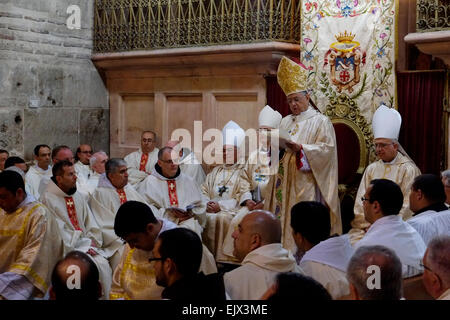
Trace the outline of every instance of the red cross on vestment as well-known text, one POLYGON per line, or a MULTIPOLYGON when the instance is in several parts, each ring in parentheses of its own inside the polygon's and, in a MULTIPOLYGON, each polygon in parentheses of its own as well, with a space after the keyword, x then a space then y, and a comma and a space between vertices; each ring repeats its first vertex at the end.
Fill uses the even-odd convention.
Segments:
POLYGON ((82 231, 82 230, 79 225, 77 215, 76 210, 73 199, 72 197, 64 197, 68 214, 70 220, 72 224, 76 231, 77 230, 82 231))
POLYGON ((173 206, 178 207, 178 201, 176 189, 176 181, 174 180, 167 180, 170 205, 173 206))
POLYGON ((127 202, 127 199, 125 191, 122 189, 116 189, 117 192, 119 196, 120 204, 125 204, 123 203, 127 202))
POLYGON ((148 162, 148 158, 149 158, 148 154, 144 154, 144 152, 141 157, 140 166, 139 170, 144 172, 147 170, 145 170, 147 162, 148 162))

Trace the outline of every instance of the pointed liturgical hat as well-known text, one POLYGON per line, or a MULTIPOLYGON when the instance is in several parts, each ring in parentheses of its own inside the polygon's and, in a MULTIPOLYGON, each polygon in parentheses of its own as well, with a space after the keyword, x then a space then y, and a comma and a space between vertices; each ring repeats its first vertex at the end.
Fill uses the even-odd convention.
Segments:
POLYGON ((302 92, 308 90, 308 86, 307 81, 308 72, 306 68, 303 64, 299 64, 283 56, 278 67, 277 75, 277 79, 280 86, 284 92, 286 96, 289 96, 290 94, 302 92))
POLYGON ((237 147, 240 147, 245 138, 245 132, 238 124, 233 121, 229 121, 224 127, 222 131, 223 139, 223 145, 233 145, 237 147))
POLYGON ((384 138, 398 140, 402 119, 398 111, 392 108, 388 108, 387 106, 383 104, 376 110, 373 116, 372 123, 373 133, 375 139, 380 138, 384 138))
POLYGON ((278 112, 274 110, 268 105, 267 105, 260 111, 259 116, 259 127, 268 127, 276 129, 278 129, 281 121, 282 119, 282 115, 278 112))

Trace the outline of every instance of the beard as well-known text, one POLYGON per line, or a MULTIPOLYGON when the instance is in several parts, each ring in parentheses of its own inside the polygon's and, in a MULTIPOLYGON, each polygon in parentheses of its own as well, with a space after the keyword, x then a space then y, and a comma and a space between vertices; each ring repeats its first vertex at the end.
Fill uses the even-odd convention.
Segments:
POLYGON ((77 191, 77 187, 75 186, 71 188, 70 188, 67 193, 68 195, 72 195, 77 191))

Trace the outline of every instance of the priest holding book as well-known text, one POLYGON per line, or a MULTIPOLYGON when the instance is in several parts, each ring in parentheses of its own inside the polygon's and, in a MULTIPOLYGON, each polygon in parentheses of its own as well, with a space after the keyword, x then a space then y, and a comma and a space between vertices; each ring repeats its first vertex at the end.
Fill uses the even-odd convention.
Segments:
POLYGON ((271 200, 272 206, 271 210, 280 218, 283 231, 282 238, 282 245, 289 250, 295 250, 295 244, 292 237, 292 230, 290 226, 290 211, 293 205, 301 201, 320 201, 330 209, 331 234, 342 234, 342 226, 338 193, 338 168, 335 132, 330 119, 312 106, 307 85, 307 69, 302 65, 283 57, 280 63, 277 74, 278 82, 286 95, 289 106, 292 113, 282 119, 280 126, 280 136, 283 131, 288 133, 290 140, 287 144, 287 148, 279 164, 279 168, 271 200))

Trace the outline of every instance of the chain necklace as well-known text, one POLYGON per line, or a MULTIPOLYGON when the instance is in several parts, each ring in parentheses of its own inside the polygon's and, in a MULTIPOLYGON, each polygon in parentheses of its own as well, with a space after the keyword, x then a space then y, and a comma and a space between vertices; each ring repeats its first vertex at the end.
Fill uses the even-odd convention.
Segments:
MULTIPOLYGON (((238 170, 235 170, 230 176, 226 182, 218 189, 219 195, 221 198, 224 192, 225 193, 229 188, 226 186, 231 179, 238 170)), ((226 179, 224 177, 222 181, 226 179)))

